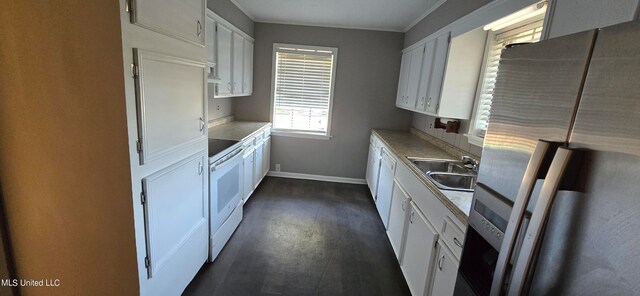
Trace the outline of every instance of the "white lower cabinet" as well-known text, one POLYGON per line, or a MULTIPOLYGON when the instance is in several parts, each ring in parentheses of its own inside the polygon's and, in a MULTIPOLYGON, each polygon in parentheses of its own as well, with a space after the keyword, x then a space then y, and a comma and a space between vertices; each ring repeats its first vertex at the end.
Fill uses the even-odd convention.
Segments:
POLYGON ((410 198, 397 182, 394 181, 392 198, 387 231, 388 236, 393 249, 398 260, 401 261, 402 259, 404 244, 404 234, 409 211, 409 206, 410 198))
POLYGON ((413 202, 411 202, 405 247, 401 265, 402 270, 412 295, 424 295, 430 275, 431 268, 433 263, 433 255, 435 251, 435 247, 438 237, 438 232, 428 221, 413 202))
POLYGON ((262 177, 266 176, 266 175, 270 169, 270 158, 271 142, 271 138, 269 135, 264 141, 263 147, 262 168, 262 177))
POLYGON ((438 242, 436 261, 433 270, 433 278, 430 291, 430 295, 453 295, 457 276, 458 266, 459 265, 452 253, 444 243, 438 242))
POLYGON ((261 139, 260 142, 256 144, 254 158, 253 182, 254 182, 253 186, 254 190, 259 184, 262 179, 263 173, 263 162, 264 150, 263 152, 264 143, 261 139))
POLYGON ((253 187, 254 183, 253 182, 254 152, 252 147, 249 151, 245 151, 245 153, 243 156, 243 202, 246 203, 250 196, 253 191, 253 187))
POLYGON ((376 202, 376 206, 386 229, 388 225, 389 212, 393 190, 393 183, 396 163, 394 158, 384 149, 383 149, 381 161, 376 202))
POLYGON ((397 258, 412 295, 421 295, 446 296, 453 295, 461 251, 463 244, 465 226, 442 202, 411 170, 405 163, 397 161, 403 156, 393 155, 391 151, 376 134, 372 135, 367 171, 367 181, 372 191, 379 212, 386 229, 387 235, 397 258), (379 152, 381 156, 375 156, 379 152))

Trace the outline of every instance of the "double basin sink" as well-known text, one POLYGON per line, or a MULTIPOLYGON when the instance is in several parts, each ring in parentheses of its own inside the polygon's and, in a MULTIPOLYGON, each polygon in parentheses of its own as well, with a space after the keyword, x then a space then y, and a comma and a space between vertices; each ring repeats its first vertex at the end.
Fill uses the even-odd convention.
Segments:
POLYGON ((477 177, 477 172, 462 161, 446 159, 416 158, 418 157, 407 157, 411 163, 426 175, 428 179, 432 181, 438 188, 445 190, 451 190, 472 192, 474 189, 477 177))

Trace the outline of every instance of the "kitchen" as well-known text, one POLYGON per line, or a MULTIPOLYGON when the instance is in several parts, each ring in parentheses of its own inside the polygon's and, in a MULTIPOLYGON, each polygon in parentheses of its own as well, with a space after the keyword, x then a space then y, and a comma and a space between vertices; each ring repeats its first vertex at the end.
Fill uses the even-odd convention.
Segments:
POLYGON ((61 283, 51 287, 0 286, 0 295, 58 295, 81 294, 116 295, 307 295, 633 295, 638 293, 637 230, 636 165, 638 161, 638 94, 632 79, 638 75, 638 1, 510 0, 371 1, 329 1, 325 3, 242 0, 177 1, 123 0, 112 3, 2 3, 2 77, 0 179, 2 247, 0 278, 61 283))

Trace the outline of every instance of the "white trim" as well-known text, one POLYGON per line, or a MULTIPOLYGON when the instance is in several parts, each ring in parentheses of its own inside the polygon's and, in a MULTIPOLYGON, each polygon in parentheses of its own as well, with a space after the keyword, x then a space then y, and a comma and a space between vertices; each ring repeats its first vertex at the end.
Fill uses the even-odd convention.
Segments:
POLYGON ((247 10, 242 6, 239 4, 237 0, 231 0, 229 1, 233 4, 241 11, 250 19, 255 22, 255 16, 254 16, 247 10))
POLYGON ((393 32, 399 32, 401 33, 406 32, 402 29, 386 28, 375 27, 361 26, 348 26, 338 25, 324 24, 308 22, 302 22, 273 20, 263 19, 256 19, 255 22, 261 23, 276 24, 287 25, 308 26, 317 27, 334 28, 343 29, 366 30, 374 31, 393 32))
POLYGON ((365 179, 353 178, 330 176, 318 175, 298 173, 269 171, 267 176, 274 177, 287 178, 298 179, 319 181, 340 183, 355 184, 367 184, 365 179))
POLYGON ((308 132, 295 131, 279 130, 273 129, 272 131, 272 135, 278 137, 282 136, 283 137, 305 138, 310 139, 315 139, 328 140, 332 138, 332 136, 328 134, 324 134, 308 132))
POLYGON ((484 142, 484 138, 475 135, 467 134, 463 134, 464 137, 467 137, 467 141, 471 144, 479 147, 483 147, 484 142))
POLYGON ((437 9, 438 8, 448 0, 441 0, 438 2, 430 8, 428 9, 420 16, 406 26, 405 25, 404 32, 408 31, 412 28, 437 9))
POLYGON ((272 52, 272 65, 271 80, 270 103, 270 121, 272 124, 272 134, 276 136, 283 136, 307 138, 312 138, 329 140, 331 137, 332 114, 335 88, 335 84, 337 73, 337 65, 338 47, 328 47, 308 45, 301 45, 281 43, 273 43, 272 52), (333 59, 329 103, 328 111, 327 128, 325 135, 317 134, 317 133, 285 131, 275 129, 274 124, 274 110, 275 88, 275 78, 277 53, 276 49, 283 46, 301 48, 331 51, 333 52, 333 59))
POLYGON ((211 18, 216 22, 221 24, 229 28, 234 32, 238 34, 245 39, 247 39, 251 41, 251 42, 255 42, 255 39, 239 28, 227 20, 217 14, 211 10, 207 8, 206 11, 206 15, 211 18))

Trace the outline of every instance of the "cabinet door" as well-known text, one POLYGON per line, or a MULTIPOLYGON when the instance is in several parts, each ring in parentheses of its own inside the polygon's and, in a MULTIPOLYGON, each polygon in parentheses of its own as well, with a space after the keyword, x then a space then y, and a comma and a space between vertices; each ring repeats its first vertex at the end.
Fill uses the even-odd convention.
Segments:
POLYGON ((253 180, 254 168, 254 151, 248 153, 243 156, 243 198, 245 203, 249 198, 253 190, 254 186, 253 180))
POLYGON ((437 253, 434 269, 434 273, 430 295, 453 295, 455 287, 455 283, 457 278, 458 263, 445 245, 441 243, 438 243, 438 255, 437 253))
POLYGON ((145 232, 147 237, 147 256, 149 260, 148 278, 179 278, 184 276, 186 270, 197 271, 207 258, 208 232, 208 196, 205 166, 207 160, 205 151, 200 153, 166 168, 142 180, 144 199, 145 232))
POLYGON ((243 75, 243 71, 244 47, 244 38, 238 34, 234 32, 233 35, 233 52, 232 56, 233 61, 232 70, 233 75, 232 82, 232 94, 237 95, 242 94, 243 75))
POLYGON ((207 61, 209 64, 213 64, 216 62, 215 59, 215 48, 216 50, 215 43, 216 36, 215 32, 216 30, 215 26, 215 22, 212 18, 207 16, 205 21, 206 35, 206 43, 207 61))
POLYGON ((366 174, 365 178, 368 185, 370 189, 372 195, 374 195, 373 184, 372 180, 374 160, 375 154, 375 149, 373 143, 370 143, 367 162, 366 174))
POLYGON ((411 57, 411 52, 407 52, 402 55, 400 73, 397 93, 396 106, 400 107, 405 106, 406 102, 406 93, 409 73, 410 69, 411 57))
POLYGON ((142 50, 135 49, 134 55, 135 63, 138 67, 138 72, 135 79, 137 96, 138 127, 140 147, 140 163, 145 164, 191 145, 196 142, 206 138, 204 101, 205 103, 206 71, 204 63, 142 50))
POLYGON ((244 64, 243 79, 242 90, 243 94, 248 95, 252 94, 253 86, 253 58, 254 46, 253 42, 245 39, 244 42, 244 64))
MULTIPOLYGON (((434 227, 429 223, 413 202, 411 202, 409 217, 409 221, 405 243, 405 247, 401 265, 402 270, 412 295, 424 295, 425 291, 432 267, 435 248, 435 244, 438 238, 438 234, 434 227)), ((434 294, 437 295, 446 295, 444 294, 434 294)))
POLYGON ((415 109, 419 87, 421 75, 423 58, 425 49, 424 44, 412 50, 410 64, 410 68, 408 77, 407 88, 405 96, 406 97, 404 107, 411 109, 415 109))
POLYGON ((264 153, 263 149, 264 143, 260 143, 256 145, 255 151, 254 168, 254 172, 253 181, 254 183, 253 187, 255 190, 259 184, 262 178, 262 169, 263 153, 264 153))
POLYGON ((425 49, 422 66, 422 71, 420 81, 420 85, 417 98, 416 107, 417 111, 425 111, 428 93, 431 82, 437 39, 433 39, 425 44, 425 49))
POLYGON ((189 42, 203 46, 205 45, 204 40, 205 2, 204 0, 171 0, 167 1, 145 0, 132 0, 132 15, 131 22, 135 24, 157 32, 189 42))
POLYGON ((378 186, 376 204, 379 213, 382 221, 386 229, 388 225, 389 214, 389 210, 391 203, 392 194, 393 190, 393 183, 395 168, 395 162, 392 157, 383 150, 382 154, 382 158, 380 168, 380 173, 378 182, 378 186))
POLYGON ((432 70, 426 103, 425 112, 433 114, 437 114, 445 68, 449 51, 450 35, 450 31, 437 38, 435 46, 436 47, 434 55, 432 70))
POLYGON ((408 194, 404 190, 398 183, 394 181, 393 189, 387 234, 396 256, 400 263, 402 258, 404 231, 408 216, 409 201, 410 201, 408 194))
POLYGON ((268 172, 270 168, 270 159, 271 141, 271 137, 268 137, 265 141, 263 145, 262 166, 262 176, 260 177, 264 177, 268 172))
POLYGON ((219 80, 216 96, 230 96, 232 92, 232 53, 233 49, 232 47, 233 33, 230 29, 219 23, 216 23, 216 29, 217 57, 216 61, 217 77, 219 80))

